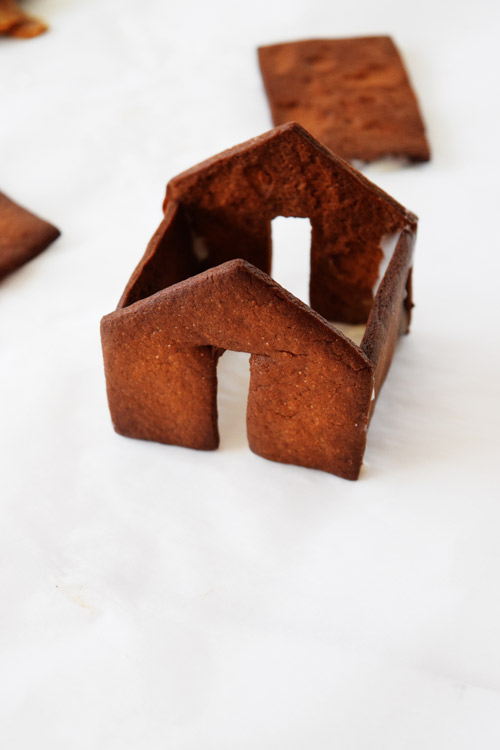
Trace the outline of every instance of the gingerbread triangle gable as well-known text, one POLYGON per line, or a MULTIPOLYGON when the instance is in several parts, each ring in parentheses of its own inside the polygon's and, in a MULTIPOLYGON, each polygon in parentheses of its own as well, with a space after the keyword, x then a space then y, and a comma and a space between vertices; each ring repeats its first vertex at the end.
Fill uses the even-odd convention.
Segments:
POLYGON ((310 296, 312 307, 328 319, 352 323, 365 323, 371 308, 383 253, 383 242, 408 227, 415 231, 417 218, 316 140, 297 123, 288 123, 208 160, 171 180, 167 188, 165 208, 173 201, 181 205, 188 219, 194 239, 202 242, 205 254, 200 271, 239 256, 270 274, 271 266, 271 220, 277 216, 309 217, 312 227, 310 296))
POLYGON ((265 354, 276 349, 294 354, 301 352, 312 340, 335 346, 341 356, 347 356, 351 367, 359 370, 367 365, 366 359, 357 346, 337 329, 282 287, 269 276, 242 259, 237 259, 226 263, 166 288, 107 317, 116 321, 122 320, 125 327, 144 321, 149 329, 159 328, 168 333, 171 342, 202 346, 209 344, 219 348, 265 354), (230 317, 225 313, 228 309, 233 310, 230 317))
POLYGON ((366 438, 366 424, 373 384, 371 364, 358 347, 262 272, 241 260, 234 260, 168 288, 105 317, 101 323, 110 409, 116 430, 122 434, 192 447, 210 449, 218 446, 216 393, 217 389, 216 367, 219 355, 226 349, 251 352, 251 380, 248 404, 248 432, 250 447, 258 454, 275 460, 317 468, 353 478, 358 476, 366 438))

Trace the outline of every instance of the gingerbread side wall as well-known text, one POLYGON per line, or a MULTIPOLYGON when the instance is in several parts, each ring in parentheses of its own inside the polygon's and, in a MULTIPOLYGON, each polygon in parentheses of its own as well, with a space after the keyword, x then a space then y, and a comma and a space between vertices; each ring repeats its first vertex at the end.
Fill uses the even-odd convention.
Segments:
POLYGON ((411 316, 412 301, 411 274, 415 236, 411 231, 403 231, 400 236, 393 255, 376 295, 361 345, 362 350, 373 364, 374 372, 375 396, 377 396, 383 384, 392 360, 399 336, 408 332, 411 316))
POLYGON ((149 243, 144 254, 132 275, 119 301, 118 308, 123 308, 139 300, 147 297, 198 272, 199 266, 194 251, 191 232, 182 207, 173 200, 166 209, 164 218, 149 243))

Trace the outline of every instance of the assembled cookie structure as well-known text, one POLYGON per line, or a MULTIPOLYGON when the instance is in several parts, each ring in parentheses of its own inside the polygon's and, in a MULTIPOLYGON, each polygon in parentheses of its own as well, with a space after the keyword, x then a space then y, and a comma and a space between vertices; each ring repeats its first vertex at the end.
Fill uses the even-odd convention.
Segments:
POLYGON ((297 124, 290 123, 217 156, 172 180, 167 187, 165 217, 125 290, 117 310, 103 319, 101 328, 109 404, 115 429, 124 435, 201 449, 215 449, 219 441, 217 426, 217 359, 227 349, 251 353, 251 378, 247 416, 248 438, 253 451, 269 459, 324 470, 352 480, 358 477, 374 402, 390 363, 398 335, 408 330, 411 307, 410 273, 416 217, 319 144, 297 124), (313 229, 311 261, 311 294, 316 311, 303 304, 270 278, 271 251, 270 222, 277 215, 310 217, 313 229), (344 322, 368 322, 360 348, 326 320, 326 315, 344 322), (373 296, 386 237, 392 237, 396 247, 374 301, 373 296))
POLYGON ((295 119, 333 151, 345 159, 369 162, 386 156, 404 157, 411 161, 427 161, 431 157, 417 101, 398 51, 389 36, 342 39, 314 39, 259 47, 259 62, 271 110, 273 123, 277 125, 295 119))

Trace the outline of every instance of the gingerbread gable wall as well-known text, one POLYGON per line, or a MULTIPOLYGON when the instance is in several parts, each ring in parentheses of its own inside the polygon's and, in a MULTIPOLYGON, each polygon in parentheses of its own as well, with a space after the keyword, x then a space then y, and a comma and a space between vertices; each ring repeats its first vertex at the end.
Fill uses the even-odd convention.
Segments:
POLYGON ((218 356, 226 349, 251 352, 251 379, 248 406, 248 432, 250 447, 260 455, 280 461, 318 468, 351 478, 357 478, 364 449, 373 380, 370 362, 352 342, 263 273, 244 261, 236 260, 221 265, 111 314, 103 319, 102 332, 109 401, 115 427, 122 434, 197 448, 216 448, 218 444, 216 401, 216 367, 218 356))

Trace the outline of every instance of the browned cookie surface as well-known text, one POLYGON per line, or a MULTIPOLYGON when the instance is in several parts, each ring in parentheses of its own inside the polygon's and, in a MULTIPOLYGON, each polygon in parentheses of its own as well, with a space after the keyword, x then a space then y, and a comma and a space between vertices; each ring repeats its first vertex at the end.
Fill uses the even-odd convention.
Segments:
POLYGON ((20 38, 31 38, 39 35, 47 31, 48 27, 44 22, 25 13, 14 0, 0 0, 0 34, 20 38))
POLYGON ((296 120, 333 151, 348 160, 358 159, 369 162, 388 155, 407 158, 412 161, 426 161, 431 157, 417 101, 400 56, 390 36, 344 39, 327 39, 309 40, 259 47, 259 62, 275 125, 296 120))
POLYGON ((59 230, 55 227, 31 213, 0 193, 0 279, 6 276, 47 248, 60 234, 59 230))
POLYGON ((379 286, 360 347, 374 367, 374 397, 372 405, 372 411, 390 366, 399 336, 408 333, 413 305, 412 292, 412 266, 415 235, 405 229, 399 236, 394 252, 379 286))
POLYGON ((216 389, 217 385, 216 368, 218 356, 226 349, 251 352, 251 378, 247 416, 249 444, 253 451, 269 459, 320 469, 351 479, 358 477, 364 450, 373 382, 373 367, 361 350, 328 323, 259 270, 242 260, 234 260, 216 267, 106 316, 102 322, 102 337, 109 403, 115 429, 125 435, 201 449, 212 449, 218 446, 216 389))
POLYGON ((312 228, 310 295, 311 306, 329 320, 357 323, 365 323, 373 302, 373 289, 377 279, 382 255, 381 244, 385 238, 406 227, 416 228, 416 217, 345 162, 327 149, 296 123, 288 123, 212 158, 171 180, 167 188, 166 210, 172 200, 182 205, 195 239, 202 241, 206 254, 204 269, 238 256, 269 273, 271 262, 271 220, 277 216, 309 217, 312 228))
POLYGON ((192 245, 190 229, 181 206, 173 201, 168 206, 163 220, 148 244, 145 254, 134 271, 120 300, 119 307, 124 307, 149 296, 171 285, 198 273, 196 258, 192 245))

